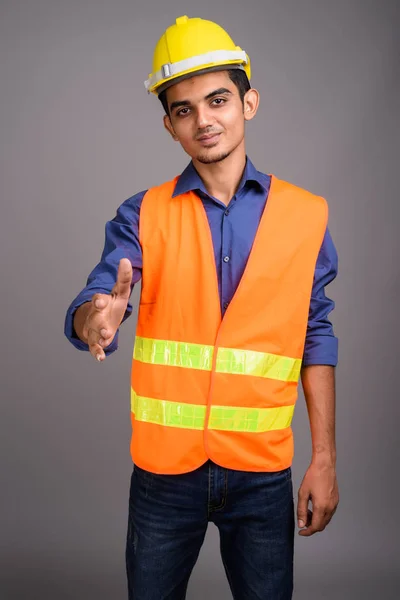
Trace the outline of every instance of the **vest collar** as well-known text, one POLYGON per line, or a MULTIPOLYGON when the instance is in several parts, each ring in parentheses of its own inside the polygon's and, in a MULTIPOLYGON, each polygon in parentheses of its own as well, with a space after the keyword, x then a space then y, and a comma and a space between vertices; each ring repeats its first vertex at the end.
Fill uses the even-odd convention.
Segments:
MULTIPOLYGON (((179 177, 175 186, 172 196, 173 197, 184 194, 190 191, 199 191, 209 196, 204 184, 194 166, 192 160, 179 177)), ((269 177, 266 175, 256 170, 256 169, 248 157, 246 157, 246 166, 240 183, 237 191, 240 192, 247 182, 255 182, 266 192, 268 192, 269 186, 269 177)))

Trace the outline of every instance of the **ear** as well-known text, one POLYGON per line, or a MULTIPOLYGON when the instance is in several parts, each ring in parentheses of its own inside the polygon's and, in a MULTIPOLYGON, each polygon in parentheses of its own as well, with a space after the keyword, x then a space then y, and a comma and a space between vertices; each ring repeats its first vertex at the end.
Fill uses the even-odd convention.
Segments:
POLYGON ((165 128, 170 134, 175 141, 178 141, 178 138, 175 133, 169 116, 168 115, 164 115, 163 119, 165 128))
POLYGON ((256 114, 258 109, 260 96, 258 91, 252 87, 251 89, 247 91, 244 97, 244 117, 246 121, 252 120, 256 114))

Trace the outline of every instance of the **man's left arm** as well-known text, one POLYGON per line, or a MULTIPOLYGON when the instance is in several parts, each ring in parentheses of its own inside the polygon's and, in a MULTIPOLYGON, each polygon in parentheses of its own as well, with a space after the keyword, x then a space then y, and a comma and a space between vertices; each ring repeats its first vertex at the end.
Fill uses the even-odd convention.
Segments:
POLYGON ((310 423, 312 446, 312 456, 311 463, 299 488, 297 513, 300 536, 309 536, 324 529, 332 518, 338 504, 339 496, 336 474, 335 409, 335 369, 338 358, 338 341, 334 334, 328 315, 335 305, 325 294, 325 287, 337 276, 338 260, 336 250, 327 228, 317 261, 312 292, 306 340, 301 377, 310 423), (312 511, 308 507, 310 500, 312 505, 312 511))
POLYGON ((310 423, 312 443, 312 460, 299 489, 297 515, 300 529, 299 534, 303 536, 309 536, 325 529, 333 516, 339 501, 338 485, 336 475, 335 413, 335 367, 327 365, 311 365, 302 368, 301 377, 310 423), (309 499, 312 504, 312 510, 308 509, 309 499))

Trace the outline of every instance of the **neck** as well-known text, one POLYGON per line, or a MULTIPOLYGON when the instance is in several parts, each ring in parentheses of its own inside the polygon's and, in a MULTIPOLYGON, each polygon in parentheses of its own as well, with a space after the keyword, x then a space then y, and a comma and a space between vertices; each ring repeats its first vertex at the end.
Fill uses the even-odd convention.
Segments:
POLYGON ((208 164, 201 163, 193 158, 193 163, 209 195, 216 198, 227 205, 237 190, 245 168, 246 162, 246 157, 244 143, 243 141, 227 158, 219 162, 208 164))

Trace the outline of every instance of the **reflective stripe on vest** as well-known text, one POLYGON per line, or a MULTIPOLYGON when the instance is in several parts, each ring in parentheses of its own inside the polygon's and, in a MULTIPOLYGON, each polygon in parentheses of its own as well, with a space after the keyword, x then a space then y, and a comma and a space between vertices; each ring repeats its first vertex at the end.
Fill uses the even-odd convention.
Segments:
MULTIPOLYGON (((228 348, 218 348, 215 372, 255 376, 286 381, 292 381, 297 382, 299 378, 302 360, 263 352, 228 348)), ((146 363, 168 366, 174 366, 211 371, 214 346, 165 340, 160 340, 136 336, 133 355, 133 359, 146 363)))
MULTIPOLYGON (((257 409, 245 407, 233 407, 212 405, 209 418, 208 429, 245 432, 263 432, 286 428, 290 426, 294 411, 294 405, 271 408, 261 408, 257 409)), ((166 426, 182 428, 204 430, 207 406, 205 406, 161 400, 137 395, 135 391, 131 388, 131 410, 135 416, 135 420, 166 426)))

